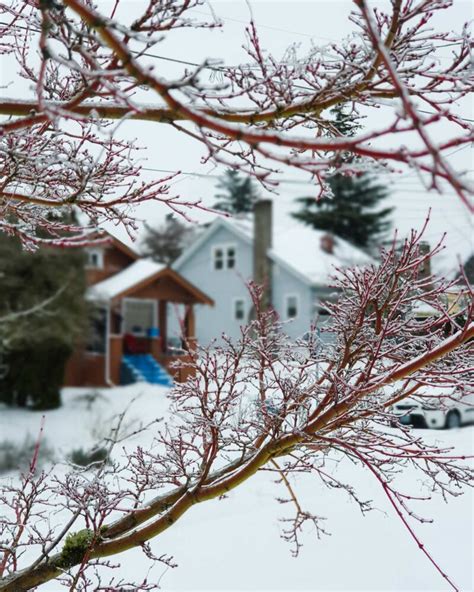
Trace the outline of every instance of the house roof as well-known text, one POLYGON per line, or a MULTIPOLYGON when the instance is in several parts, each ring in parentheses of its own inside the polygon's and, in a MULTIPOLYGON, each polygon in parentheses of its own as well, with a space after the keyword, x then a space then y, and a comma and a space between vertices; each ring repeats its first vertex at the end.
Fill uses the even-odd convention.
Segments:
POLYGON ((96 299, 109 300, 114 298, 145 280, 155 275, 166 267, 166 266, 147 259, 141 259, 136 261, 116 274, 90 287, 87 294, 90 299, 96 299))
POLYGON ((212 306, 214 301, 195 286, 173 270, 163 264, 157 263, 149 259, 138 259, 132 264, 116 274, 90 287, 87 291, 87 300, 106 302, 124 296, 148 285, 160 278, 167 277, 171 279, 192 295, 197 303, 207 304, 212 306))
MULTIPOLYGON (((328 233, 320 230, 315 230, 300 223, 291 218, 287 218, 284 223, 273 226, 273 245, 268 254, 270 258, 306 283, 312 285, 326 285, 339 267, 348 267, 354 265, 366 265, 372 263, 373 259, 357 247, 338 237, 334 237, 334 253, 328 253, 321 248, 321 238, 328 233)), ((218 218, 211 225, 199 238, 172 266, 178 269, 197 251, 218 228, 224 227, 249 244, 253 244, 253 217, 239 218, 218 218)))
POLYGON ((295 223, 283 228, 276 228, 273 246, 269 255, 278 258, 307 278, 312 284, 321 285, 327 284, 331 276, 335 274, 337 268, 358 265, 366 265, 373 262, 372 258, 356 247, 341 238, 334 237, 333 253, 329 253, 320 247, 322 239, 328 233, 295 223))
POLYGON ((110 243, 114 245, 114 246, 134 260, 137 260, 140 256, 132 249, 120 240, 114 236, 110 233, 108 233, 110 238, 110 243))
MULTIPOLYGON (((96 238, 103 238, 103 243, 106 245, 112 245, 133 260, 137 260, 140 256, 140 255, 127 245, 116 237, 108 230, 101 229, 96 235, 96 238)), ((91 245, 95 247, 97 243, 91 243, 91 245)))

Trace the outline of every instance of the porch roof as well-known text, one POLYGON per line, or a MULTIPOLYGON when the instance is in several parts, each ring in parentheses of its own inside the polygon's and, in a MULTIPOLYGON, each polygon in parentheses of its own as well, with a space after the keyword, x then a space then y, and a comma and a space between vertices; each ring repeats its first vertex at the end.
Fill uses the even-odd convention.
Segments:
POLYGON ((157 263, 149 259, 139 259, 118 273, 98 283, 91 286, 87 291, 86 296, 88 300, 106 302, 128 295, 151 284, 156 280, 160 278, 167 278, 178 285, 190 295, 195 303, 213 305, 215 302, 195 286, 184 278, 178 273, 163 264, 157 263))

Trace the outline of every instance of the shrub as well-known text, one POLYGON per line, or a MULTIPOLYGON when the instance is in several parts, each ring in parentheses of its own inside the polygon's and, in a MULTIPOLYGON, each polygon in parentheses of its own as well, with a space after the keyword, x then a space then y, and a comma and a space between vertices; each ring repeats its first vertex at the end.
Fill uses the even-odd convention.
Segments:
POLYGON ((98 401, 106 401, 107 399, 103 394, 96 390, 80 395, 76 398, 77 402, 85 404, 87 410, 90 411, 95 403, 98 401))
POLYGON ((7 404, 22 407, 30 407, 36 410, 42 410, 55 409, 61 405, 60 390, 63 385, 65 364, 71 352, 70 347, 55 341, 32 347, 23 347, 19 349, 10 351, 5 355, 9 370, 0 382, 0 400, 7 404))
MULTIPOLYGON (((7 439, 0 441, 0 474, 15 470, 24 471, 28 469, 35 453, 37 442, 28 434, 22 443, 15 442, 7 439)), ((43 439, 39 448, 37 464, 38 467, 54 460, 54 452, 52 447, 43 439)))
POLYGON ((104 447, 97 447, 87 450, 82 448, 75 449, 70 453, 69 458, 70 462, 81 467, 89 467, 101 463, 108 463, 110 460, 108 450, 104 447))

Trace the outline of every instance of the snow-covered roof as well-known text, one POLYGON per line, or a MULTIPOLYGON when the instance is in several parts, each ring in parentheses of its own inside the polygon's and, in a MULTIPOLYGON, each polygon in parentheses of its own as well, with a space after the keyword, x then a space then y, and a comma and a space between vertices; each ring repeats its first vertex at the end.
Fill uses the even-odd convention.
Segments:
POLYGON ((370 264, 373 260, 364 252, 342 239, 334 237, 334 245, 332 254, 327 252, 321 247, 322 238, 328 233, 310 228, 297 223, 286 228, 276 229, 273 246, 270 255, 274 255, 298 271, 314 284, 327 284, 331 276, 335 274, 336 268, 370 264))
POLYGON ((136 285, 150 278, 163 270, 166 266, 163 264, 157 263, 149 259, 139 259, 118 273, 90 287, 87 292, 87 300, 95 300, 108 301, 121 294, 136 285))
MULTIPOLYGON (((330 279, 336 272, 336 268, 343 268, 358 265, 367 265, 373 262, 373 259, 360 249, 338 237, 334 236, 334 245, 332 254, 327 252, 321 246, 323 236, 328 235, 326 231, 312 229, 291 218, 288 218, 278 224, 274 224, 273 235, 273 245, 269 255, 273 260, 295 271, 309 283, 316 285, 326 285, 330 279)), ((233 218, 224 220, 225 224, 234 229, 241 235, 245 235, 249 240, 253 242, 253 218, 233 218)))

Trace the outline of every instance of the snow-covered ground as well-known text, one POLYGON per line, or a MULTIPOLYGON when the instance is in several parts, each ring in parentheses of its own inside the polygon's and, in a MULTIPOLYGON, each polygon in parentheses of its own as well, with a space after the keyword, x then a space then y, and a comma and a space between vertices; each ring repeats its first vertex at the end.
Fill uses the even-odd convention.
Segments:
MULTIPOLYGON (((380 491, 378 485, 368 473, 346 464, 333 467, 340 477, 353 483, 363 497, 375 500, 376 510, 363 517, 354 503, 342 492, 328 491, 316 480, 306 475, 292 480, 306 509, 327 518, 326 527, 332 535, 318 540, 311 530, 305 532, 300 557, 292 558, 288 544, 279 538, 279 518, 291 515, 291 508, 279 504, 274 498, 286 495, 274 482, 275 475, 262 472, 221 501, 212 501, 195 507, 174 526, 152 543, 155 555, 170 554, 179 565, 176 569, 165 569, 160 563, 151 570, 150 578, 160 579, 163 590, 245 590, 392 591, 445 590, 450 589, 418 549, 380 491)), ((65 388, 63 408, 46 413, 45 432, 49 445, 54 445, 58 455, 65 455, 75 448, 88 446, 107 433, 112 416, 122 411, 136 397, 127 414, 129 428, 167 414, 166 388, 147 385, 133 385, 128 387, 102 390, 91 406, 83 396, 89 390, 65 388)), ((422 540, 460 589, 467 592, 473 589, 473 564, 474 496, 470 490, 446 504, 438 497, 415 508, 436 520, 434 524, 414 525, 422 540)), ((35 438, 42 418, 38 413, 0 408, 0 440, 22 441, 28 433, 35 438)), ((454 447, 459 453, 474 454, 474 426, 451 431, 419 431, 424 438, 454 447)), ((121 574, 130 580, 144 578, 150 563, 140 551, 131 551, 121 556, 121 574)), ((408 473, 401 477, 406 492, 418 493, 424 489, 418 474, 408 473)), ((57 586, 50 584, 40 587, 41 592, 56 592, 57 586)), ((142 434, 134 438, 133 445, 142 444, 148 436, 142 434)))

